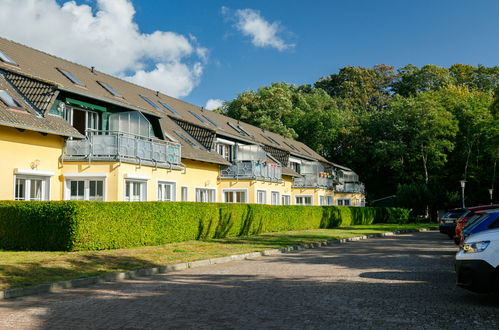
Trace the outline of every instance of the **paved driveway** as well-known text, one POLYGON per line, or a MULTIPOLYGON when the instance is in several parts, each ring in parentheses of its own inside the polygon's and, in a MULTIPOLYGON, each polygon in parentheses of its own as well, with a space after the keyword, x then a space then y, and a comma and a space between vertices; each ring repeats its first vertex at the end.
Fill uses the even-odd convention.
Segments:
POLYGON ((51 294, 0 301, 0 328, 45 328, 50 329, 107 328, 176 328, 315 329, 319 328, 362 329, 376 328, 459 329, 499 329, 499 299, 489 296, 476 295, 454 286, 453 257, 456 249, 445 236, 435 232, 425 232, 355 242, 275 256, 196 268, 189 270, 116 283, 105 283, 86 288, 68 290, 62 293, 51 294))

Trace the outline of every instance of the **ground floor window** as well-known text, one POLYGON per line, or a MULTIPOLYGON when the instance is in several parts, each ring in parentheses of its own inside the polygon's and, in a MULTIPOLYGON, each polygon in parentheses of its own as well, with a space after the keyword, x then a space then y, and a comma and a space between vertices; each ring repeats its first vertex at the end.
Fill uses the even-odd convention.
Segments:
POLYGON ((124 200, 133 202, 138 201, 146 201, 147 199, 147 184, 145 181, 133 180, 125 180, 125 196, 124 200))
POLYGON ((295 204, 298 205, 312 205, 312 196, 295 196, 295 204))
POLYGON ((350 206, 351 204, 351 200, 348 198, 338 198, 337 201, 337 205, 340 206, 350 206))
POLYGON ((15 187, 14 198, 15 200, 38 201, 49 200, 49 177, 28 176, 24 176, 16 175, 15 180, 15 187))
POLYGON ((214 202, 216 201, 215 197, 216 191, 215 189, 203 188, 196 188, 196 202, 214 202))
POLYGON ((66 183, 68 191, 67 191, 66 199, 73 200, 100 201, 104 200, 104 180, 86 179, 67 179, 66 183))
POLYGON ((279 205, 279 194, 280 196, 279 192, 277 192, 273 191, 272 193, 271 191, 271 205, 279 205))
POLYGON ((325 205, 325 196, 319 196, 319 201, 321 206, 325 205))
POLYGON ((224 200, 224 202, 229 203, 247 203, 247 191, 245 190, 223 190, 224 200))
POLYGON ((176 199, 175 192, 176 186, 174 182, 158 182, 158 189, 157 200, 160 201, 175 201, 176 199))
POLYGON ((291 203, 290 199, 290 195, 282 195, 282 205, 290 205, 291 203))
POLYGON ((181 200, 185 202, 186 201, 188 201, 188 187, 183 186, 182 188, 181 186, 181 200))
POLYGON ((333 206, 333 196, 326 196, 326 204, 331 206, 332 204, 333 206))
POLYGON ((257 190, 257 203, 260 204, 266 204, 266 191, 262 190, 257 190))

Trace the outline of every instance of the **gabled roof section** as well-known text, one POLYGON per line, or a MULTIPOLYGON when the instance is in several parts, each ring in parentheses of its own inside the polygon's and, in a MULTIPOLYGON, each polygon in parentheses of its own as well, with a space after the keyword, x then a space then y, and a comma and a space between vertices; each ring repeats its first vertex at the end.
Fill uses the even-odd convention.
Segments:
POLYGON ((160 120, 160 124, 163 131, 167 132, 166 136, 170 135, 181 144, 182 150, 181 158, 195 160, 218 164, 225 165, 229 165, 231 164, 215 151, 208 150, 198 141, 194 138, 171 118, 166 117, 161 119, 160 120), (189 141, 188 143, 182 136, 186 136, 189 141))
POLYGON ((4 77, 5 76, 0 75, 0 90, 4 90, 10 96, 22 107, 13 108, 8 106, 0 100, 0 125, 10 127, 57 135, 70 137, 83 138, 83 136, 63 119, 56 116, 49 115, 44 117, 38 114, 24 98, 22 98, 4 77))

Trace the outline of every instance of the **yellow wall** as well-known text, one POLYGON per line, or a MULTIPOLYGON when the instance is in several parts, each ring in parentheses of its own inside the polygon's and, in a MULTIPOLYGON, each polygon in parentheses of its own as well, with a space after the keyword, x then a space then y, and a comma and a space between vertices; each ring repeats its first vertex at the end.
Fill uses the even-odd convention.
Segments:
POLYGON ((334 200, 334 205, 337 205, 337 199, 345 198, 351 200, 351 206, 362 206, 362 201, 365 200, 365 196, 363 194, 357 193, 335 193, 334 200))
POLYGON ((58 164, 62 151, 64 143, 64 138, 54 135, 43 135, 39 133, 31 131, 27 131, 21 132, 14 128, 0 126, 0 148, 1 152, 0 165, 0 200, 10 200, 14 199, 14 173, 15 169, 26 170, 36 170, 44 172, 53 172, 54 176, 50 177, 50 199, 59 199, 59 186, 57 183, 57 178, 59 171, 58 164))
POLYGON ((124 201, 125 181, 127 178, 132 179, 142 178, 147 184, 147 201, 157 201, 157 187, 159 181, 175 182, 176 186, 176 200, 181 201, 181 187, 185 185, 188 189, 188 201, 195 201, 195 188, 217 188, 217 180, 219 169, 219 165, 183 159, 183 162, 187 167, 185 171, 181 170, 172 170, 148 166, 124 163, 106 163, 92 162, 89 166, 88 162, 83 163, 67 162, 63 165, 61 180, 61 200, 63 197, 63 186, 64 174, 80 173, 84 173, 89 175, 97 173, 104 173, 107 175, 106 180, 106 189, 105 201, 124 201))
MULTIPOLYGON (((158 181, 165 181, 176 182, 176 200, 181 201, 181 187, 188 187, 188 201, 195 201, 195 188, 203 188, 216 189, 216 202, 224 202, 223 189, 246 189, 249 203, 256 203, 258 190, 266 190, 267 204, 271 204, 271 192, 275 191, 279 192, 279 205, 282 200, 282 195, 290 195, 291 205, 295 205, 295 197, 299 195, 313 196, 313 205, 319 205, 319 196, 333 196, 333 191, 329 190, 308 188, 304 189, 292 188, 292 178, 285 176, 282 182, 278 183, 250 180, 219 180, 219 165, 197 161, 182 159, 187 169, 183 170, 171 170, 118 162, 107 163, 99 162, 68 162, 60 163, 59 159, 62 154, 65 138, 49 134, 45 136, 37 132, 27 131, 21 132, 14 128, 0 126, 0 149, 2 153, 0 164, 0 200, 14 200, 14 175, 16 169, 27 171, 33 170, 45 173, 50 172, 54 174, 50 178, 50 200, 63 200, 65 196, 65 181, 71 174, 98 175, 105 175, 105 201, 124 201, 124 183, 126 177, 135 178, 147 178, 147 201, 157 201, 157 189, 158 181)), ((351 206, 361 206, 358 202, 366 198, 361 194, 334 193, 334 204, 337 205, 337 198, 351 198, 351 206)))

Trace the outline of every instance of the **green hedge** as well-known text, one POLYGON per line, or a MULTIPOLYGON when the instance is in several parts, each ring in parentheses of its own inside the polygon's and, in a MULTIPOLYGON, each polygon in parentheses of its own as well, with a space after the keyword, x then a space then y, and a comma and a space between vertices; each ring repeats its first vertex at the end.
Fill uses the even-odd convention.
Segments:
POLYGON ((163 244, 171 242, 210 238, 245 236, 269 232, 312 229, 387 222, 407 222, 409 210, 393 208, 365 208, 322 206, 278 206, 247 204, 224 204, 177 202, 173 203, 155 202, 132 203, 126 202, 91 202, 62 201, 58 202, 0 202, 0 248, 12 250, 61 250, 65 251, 111 249, 163 244))

